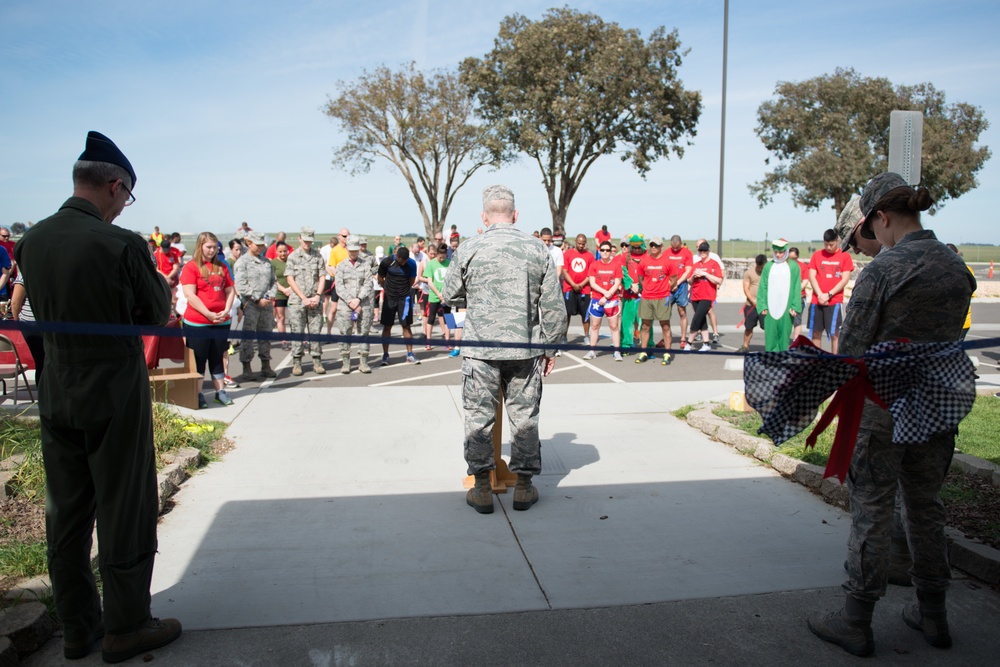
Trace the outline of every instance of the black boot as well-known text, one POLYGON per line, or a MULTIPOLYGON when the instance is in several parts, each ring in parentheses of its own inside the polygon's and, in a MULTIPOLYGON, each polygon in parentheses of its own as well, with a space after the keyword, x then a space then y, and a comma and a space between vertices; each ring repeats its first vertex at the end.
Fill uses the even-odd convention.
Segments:
POLYGON ((948 648, 953 645, 948 626, 945 604, 945 593, 926 593, 917 589, 918 602, 905 606, 902 613, 904 622, 912 628, 921 631, 928 644, 938 648, 948 648))
POLYGON ((875 651, 871 621, 875 601, 863 601, 848 595, 845 599, 844 609, 827 614, 815 613, 808 618, 808 627, 814 634, 822 639, 840 645, 845 651, 858 656, 869 656, 875 651))

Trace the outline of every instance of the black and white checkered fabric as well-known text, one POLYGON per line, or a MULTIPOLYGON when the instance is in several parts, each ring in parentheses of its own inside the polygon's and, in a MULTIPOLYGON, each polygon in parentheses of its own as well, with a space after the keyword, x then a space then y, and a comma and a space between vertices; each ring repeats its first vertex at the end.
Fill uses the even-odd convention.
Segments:
MULTIPOLYGON (((862 358, 873 390, 887 405, 894 420, 893 441, 902 444, 926 441, 933 435, 954 429, 970 411, 975 398, 975 369, 959 342, 917 344, 892 340, 871 346, 862 358)), ((752 353, 745 358, 745 388, 747 403, 761 414, 764 423, 759 432, 769 436, 778 446, 811 425, 821 404, 846 382, 858 375, 861 368, 843 357, 826 354, 810 344, 781 352, 752 353)))

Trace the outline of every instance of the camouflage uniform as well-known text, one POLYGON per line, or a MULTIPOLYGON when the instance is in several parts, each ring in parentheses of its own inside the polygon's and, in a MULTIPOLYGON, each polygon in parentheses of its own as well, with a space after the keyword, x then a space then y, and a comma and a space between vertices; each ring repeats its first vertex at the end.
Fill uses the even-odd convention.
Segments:
MULTIPOLYGON (((285 275, 292 276, 305 297, 309 298, 319 294, 319 280, 327 278, 326 263, 319 251, 313 247, 307 252, 300 246, 295 252, 290 254, 287 261, 285 275)), ((322 334, 325 321, 321 303, 314 307, 305 307, 301 298, 293 291, 288 300, 288 320, 290 329, 293 333, 322 334)), ((322 344, 318 341, 310 341, 310 353, 316 365, 322 357, 322 344)), ((292 342, 291 354, 294 359, 302 359, 304 345, 302 341, 296 340, 292 342)))
MULTIPOLYGON (((850 470, 849 486, 851 498, 852 525, 849 543, 847 594, 859 600, 872 603, 884 595, 887 581, 891 524, 897 486, 903 487, 903 514, 913 559, 911 575, 919 592, 944 594, 950 577, 944 528, 946 512, 938 495, 954 451, 954 433, 940 434, 921 444, 892 444, 893 420, 887 411, 867 400, 850 470)), ((872 343, 906 338, 916 343, 957 340, 976 283, 957 254, 938 241, 932 231, 924 230, 909 233, 893 247, 884 249, 862 272, 854 288, 841 333, 840 354, 859 357, 872 343)))
POLYGON ((463 401, 465 413, 465 455, 470 475, 495 468, 492 437, 500 391, 506 399, 508 416, 512 426, 510 471, 526 475, 538 474, 541 469, 538 417, 542 388, 544 346, 557 343, 566 331, 567 321, 557 270, 545 245, 509 224, 497 223, 488 227, 486 232, 462 244, 454 255, 442 291, 443 301, 451 304, 465 298, 467 306, 463 337, 463 401), (490 340, 538 344, 538 348, 495 348, 474 346, 480 340, 490 340))
MULTIPOLYGON (((339 263, 336 269, 336 280, 338 295, 342 304, 337 310, 336 321, 340 334, 345 336, 356 334, 368 337, 373 319, 373 278, 375 271, 372 259, 359 255, 357 262, 352 262, 349 258, 339 263), (360 300, 361 312, 355 321, 351 317, 353 311, 346 304, 356 298, 360 300)), ((369 355, 370 345, 367 341, 359 344, 360 355, 365 356, 369 355)), ((350 342, 341 342, 341 356, 350 355, 351 347, 350 342)))
MULTIPOLYGON (((273 266, 263 255, 256 257, 248 251, 236 261, 234 268, 236 290, 242 299, 244 318, 242 327, 244 331, 271 333, 274 327, 273 300, 277 292, 277 284, 273 266), (259 306, 257 302, 263 298, 272 299, 272 304, 266 307, 259 306)), ((255 347, 262 362, 269 362, 271 358, 270 349, 270 341, 244 339, 240 345, 240 361, 245 366, 252 361, 255 347)))

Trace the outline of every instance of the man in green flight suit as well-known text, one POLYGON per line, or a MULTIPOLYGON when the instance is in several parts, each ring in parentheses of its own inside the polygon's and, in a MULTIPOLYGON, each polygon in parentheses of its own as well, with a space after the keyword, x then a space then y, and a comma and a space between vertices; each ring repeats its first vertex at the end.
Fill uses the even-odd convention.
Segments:
POLYGON ((765 351, 788 351, 794 316, 802 310, 801 295, 801 276, 798 262, 788 262, 788 241, 782 238, 772 241, 773 260, 768 262, 762 272, 757 294, 758 312, 764 317, 765 351))
MULTIPOLYGON (((116 663, 175 640, 182 631, 177 619, 154 619, 150 613, 150 586, 155 552, 158 505, 150 389, 141 336, 44 332, 46 360, 39 389, 39 409, 43 457, 47 481, 46 529, 48 566, 56 608, 64 627, 64 657, 83 658, 103 635, 103 660, 116 663), (99 567, 103 584, 104 612, 89 561, 95 518, 98 532, 99 567)), ((54 215, 32 226, 14 248, 18 264, 35 277, 26 287, 37 321, 49 323, 94 323, 114 325, 163 325, 169 318, 170 292, 141 235, 110 224, 134 200, 135 172, 127 159, 110 139, 96 132, 89 132, 84 151, 73 167, 73 194, 54 215), (82 292, 73 287, 85 275, 88 289, 82 292)))

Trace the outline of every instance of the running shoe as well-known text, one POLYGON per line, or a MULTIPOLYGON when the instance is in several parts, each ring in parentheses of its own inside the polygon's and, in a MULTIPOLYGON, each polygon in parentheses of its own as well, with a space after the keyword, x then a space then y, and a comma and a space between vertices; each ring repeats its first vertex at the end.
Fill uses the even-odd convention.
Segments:
POLYGON ((745 353, 749 352, 749 348, 746 346, 742 346, 735 351, 738 353, 745 353))
POLYGON ((420 364, 420 360, 416 358, 414 354, 408 353, 406 357, 406 363, 415 365, 420 364))
POLYGON ((461 353, 461 351, 459 347, 454 347, 448 356, 452 358, 458 357, 461 353))
POLYGON ((382 366, 386 366, 390 364, 390 358, 388 354, 384 354, 382 357, 381 364, 382 366))
POLYGON ((591 350, 583 356, 584 361, 585 360, 591 360, 596 358, 597 356, 595 351, 591 350))
POLYGON ((614 361, 618 362, 622 362, 623 361, 623 357, 621 352, 615 352, 613 356, 614 361))
POLYGON ((432 351, 433 349, 434 348, 430 345, 425 345, 425 351, 432 351))
POLYGON ((664 354, 661 363, 661 365, 667 366, 671 364, 673 359, 673 355, 668 354, 664 354))
POLYGON ((236 350, 233 344, 230 344, 228 351, 227 350, 228 355, 233 356, 236 354, 236 350))
POLYGON ((688 346, 688 344, 686 340, 682 339, 680 342, 680 349, 683 350, 688 346))
POLYGON ((718 333, 713 333, 711 338, 711 342, 713 347, 717 347, 719 345, 719 341, 720 337, 718 333))
POLYGON ((643 352, 639 354, 635 360, 635 363, 640 364, 640 363, 644 363, 649 359, 649 355, 647 353, 643 352))
POLYGON ((214 399, 216 403, 226 406, 230 406, 233 405, 233 400, 229 396, 227 392, 224 389, 216 392, 214 399))
POLYGON ((225 388, 238 388, 240 387, 239 383, 234 380, 233 378, 228 375, 226 375, 224 380, 224 384, 225 388))
POLYGON ((198 409, 205 409, 209 407, 209 405, 203 393, 199 392, 198 395, 198 409))
POLYGON ((707 352, 711 351, 712 347, 710 343, 707 342, 702 344, 701 349, 700 347, 699 352, 707 352))
POLYGON ((562 352, 561 350, 557 350, 554 356, 556 357, 560 357, 562 356, 562 352))

